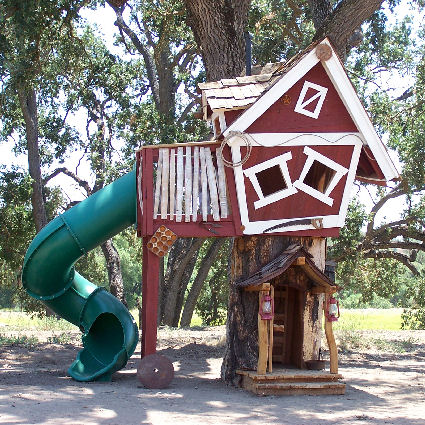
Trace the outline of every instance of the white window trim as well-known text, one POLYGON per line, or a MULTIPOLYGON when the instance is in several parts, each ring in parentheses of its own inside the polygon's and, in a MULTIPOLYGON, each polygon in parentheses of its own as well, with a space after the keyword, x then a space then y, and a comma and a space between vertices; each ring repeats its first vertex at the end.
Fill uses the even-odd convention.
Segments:
POLYGON ((328 90, 328 88, 313 83, 306 80, 301 91, 296 104, 294 111, 296 112, 315 119, 318 119, 328 90), (305 96, 309 88, 317 90, 317 93, 312 96, 305 102, 305 96), (304 108, 312 102, 317 99, 318 97, 318 102, 315 107, 314 111, 310 111, 304 108))
POLYGON ((257 209, 278 201, 294 194, 297 193, 297 189, 293 185, 287 165, 287 161, 292 160, 292 155, 290 151, 251 167, 243 171, 244 175, 250 180, 259 198, 258 200, 254 202, 254 208, 257 209), (264 171, 276 165, 278 165, 287 186, 287 188, 271 194, 267 196, 264 195, 256 175, 259 172, 264 171))
POLYGON ((294 181, 294 186, 298 189, 306 193, 324 203, 332 207, 334 199, 329 196, 341 179, 348 171, 348 169, 316 151, 306 146, 303 151, 308 157, 305 163, 304 167, 298 180, 294 181), (324 193, 321 192, 304 183, 305 178, 312 165, 315 160, 321 163, 335 171, 335 174, 324 193))
MULTIPOLYGON (((290 219, 273 219, 266 221, 250 221, 248 211, 245 187, 245 179, 242 167, 239 165, 234 168, 235 182, 240 214, 241 223, 244 227, 243 234, 248 235, 256 235, 261 234, 267 229, 275 225, 302 218, 323 218, 323 229, 327 228, 342 227, 344 224, 350 197, 350 193, 354 180, 362 145, 361 139, 355 134, 345 133, 348 136, 339 140, 344 133, 320 133, 323 138, 319 139, 315 137, 311 138, 307 135, 302 134, 302 137, 292 140, 295 133, 289 135, 275 134, 257 134, 251 135, 254 146, 275 146, 281 144, 282 141, 288 140, 287 146, 299 146, 300 144, 314 146, 333 146, 335 142, 342 145, 355 147, 350 163, 350 169, 346 178, 346 183, 338 215, 307 217, 294 217, 290 219), (268 143, 266 145, 266 139, 271 136, 272 140, 268 139, 268 143), (258 137, 258 143, 254 142, 258 137)), ((233 163, 238 163, 241 159, 241 147, 245 146, 246 142, 241 137, 234 135, 228 142, 231 147, 233 163)), ((294 225, 275 230, 267 233, 289 232, 315 229, 312 225, 294 225)))

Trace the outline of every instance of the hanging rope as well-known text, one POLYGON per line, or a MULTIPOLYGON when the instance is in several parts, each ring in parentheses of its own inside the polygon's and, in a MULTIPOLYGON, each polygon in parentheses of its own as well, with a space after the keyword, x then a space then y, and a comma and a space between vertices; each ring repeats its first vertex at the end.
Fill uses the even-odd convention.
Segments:
POLYGON ((251 140, 255 141, 252 136, 247 133, 236 131, 231 131, 223 140, 219 149, 218 150, 220 156, 223 162, 226 167, 235 168, 241 166, 247 162, 251 154, 252 148, 252 144, 251 140), (247 151, 244 157, 240 161, 236 162, 230 161, 224 158, 223 154, 223 150, 225 146, 228 142, 230 138, 234 137, 237 136, 244 140, 247 151))

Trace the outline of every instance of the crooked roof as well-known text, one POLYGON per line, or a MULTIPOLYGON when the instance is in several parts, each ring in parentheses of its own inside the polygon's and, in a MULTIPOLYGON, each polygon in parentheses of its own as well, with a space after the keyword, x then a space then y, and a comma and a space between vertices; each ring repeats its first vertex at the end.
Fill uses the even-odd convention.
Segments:
POLYGON ((262 283, 268 282, 272 279, 282 274, 300 257, 305 257, 305 264, 299 266, 314 283, 315 285, 327 288, 336 288, 336 285, 317 267, 312 259, 312 255, 307 252, 301 245, 293 244, 286 248, 280 255, 247 278, 236 282, 233 284, 237 287, 243 288, 243 287, 260 285, 262 283))

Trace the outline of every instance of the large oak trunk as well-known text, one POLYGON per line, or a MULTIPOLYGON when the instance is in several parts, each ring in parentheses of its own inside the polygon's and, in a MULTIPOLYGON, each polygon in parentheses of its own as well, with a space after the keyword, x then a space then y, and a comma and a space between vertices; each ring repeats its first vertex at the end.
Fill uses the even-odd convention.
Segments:
MULTIPOLYGON (((222 366, 221 375, 223 380, 232 384, 238 384, 235 371, 241 369, 255 370, 257 366, 258 354, 258 293, 244 291, 235 287, 234 282, 246 278, 274 259, 291 244, 299 243, 312 255, 316 264, 320 269, 324 269, 326 247, 324 238, 259 237, 258 236, 236 238, 231 256, 231 271, 227 327, 227 344, 222 366)), ((304 316, 304 343, 301 351, 304 358, 311 358, 317 355, 320 344, 321 305, 315 305, 314 300, 307 297, 303 306, 304 316)), ((302 338, 298 343, 303 343, 302 338)))

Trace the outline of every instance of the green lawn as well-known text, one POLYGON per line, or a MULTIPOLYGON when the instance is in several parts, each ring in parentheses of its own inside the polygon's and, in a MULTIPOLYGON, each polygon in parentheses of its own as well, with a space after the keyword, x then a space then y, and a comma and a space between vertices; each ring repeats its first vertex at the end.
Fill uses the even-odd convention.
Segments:
POLYGON ((334 329, 339 330, 347 329, 368 330, 401 330, 401 314, 403 310, 394 308, 392 309, 363 309, 341 310, 341 316, 338 322, 335 322, 334 329))
MULTIPOLYGON (((334 329, 339 330, 347 329, 356 330, 401 330, 401 314, 404 309, 360 309, 358 310, 342 310, 340 320, 334 324, 334 329)), ((11 330, 23 330, 27 329, 38 330, 58 330, 56 331, 76 329, 76 327, 62 319, 58 320, 55 318, 44 318, 32 317, 22 312, 4 310, 0 310, 0 332, 2 327, 11 330)), ((201 318, 194 314, 191 325, 194 326, 201 326, 202 322, 201 318)), ((137 322, 138 320, 138 313, 136 309, 132 313, 137 322)))

